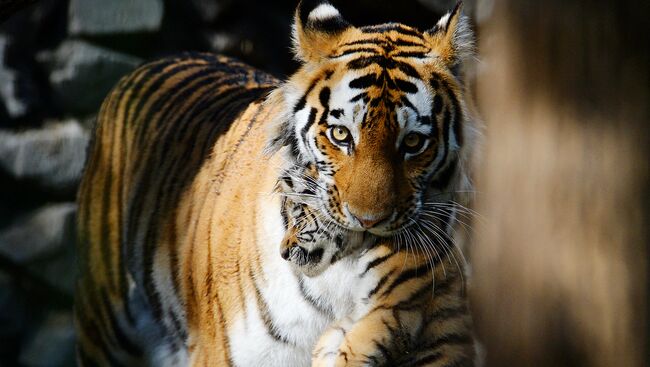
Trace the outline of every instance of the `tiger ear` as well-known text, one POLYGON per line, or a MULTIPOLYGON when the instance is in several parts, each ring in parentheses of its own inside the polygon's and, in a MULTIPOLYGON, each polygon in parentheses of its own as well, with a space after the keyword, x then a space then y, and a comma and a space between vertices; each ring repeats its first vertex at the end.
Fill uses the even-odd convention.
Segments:
POLYGON ((453 10, 444 15, 433 28, 425 32, 425 34, 431 44, 433 50, 440 59, 451 69, 460 64, 475 53, 475 46, 474 35, 470 25, 468 17, 462 14, 462 1, 459 1, 453 10))
POLYGON ((337 44, 344 32, 352 26, 342 18, 338 10, 328 2, 320 0, 301 0, 298 5, 295 14, 293 28, 293 42, 294 54, 297 59, 305 63, 312 62, 317 62, 330 54, 337 44))

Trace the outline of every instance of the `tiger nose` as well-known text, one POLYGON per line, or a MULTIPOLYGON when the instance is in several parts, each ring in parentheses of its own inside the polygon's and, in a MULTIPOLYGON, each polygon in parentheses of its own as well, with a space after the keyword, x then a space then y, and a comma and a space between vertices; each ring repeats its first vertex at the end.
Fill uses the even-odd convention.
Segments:
POLYGON ((354 218, 361 224, 364 229, 369 229, 373 227, 377 224, 383 221, 388 218, 390 214, 372 215, 368 215, 364 216, 358 215, 351 213, 354 218))

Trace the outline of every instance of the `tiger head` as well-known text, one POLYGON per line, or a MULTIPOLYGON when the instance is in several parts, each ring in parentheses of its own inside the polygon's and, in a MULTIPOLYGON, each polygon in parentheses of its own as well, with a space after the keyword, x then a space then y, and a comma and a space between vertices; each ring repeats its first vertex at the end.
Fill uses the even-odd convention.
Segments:
POLYGON ((269 96, 267 103, 284 106, 284 110, 272 125, 269 152, 285 151, 287 166, 284 174, 308 189, 305 193, 296 193, 287 188, 287 194, 307 204, 319 213, 319 219, 330 226, 351 232, 366 232, 378 237, 388 236, 405 227, 419 214, 423 205, 447 192, 459 190, 460 181, 467 180, 463 164, 466 154, 464 147, 472 135, 460 80, 465 60, 473 54, 473 37, 466 18, 461 14, 460 5, 440 19, 432 29, 424 32, 401 24, 391 23, 374 26, 354 27, 342 18, 338 10, 329 3, 302 1, 296 10, 293 34, 295 54, 302 64, 295 74, 269 96))

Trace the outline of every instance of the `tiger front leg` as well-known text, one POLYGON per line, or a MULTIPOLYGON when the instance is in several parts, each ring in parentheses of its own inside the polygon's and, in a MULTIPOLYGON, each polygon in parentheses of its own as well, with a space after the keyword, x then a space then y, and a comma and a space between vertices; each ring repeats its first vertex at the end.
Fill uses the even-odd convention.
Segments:
POLYGON ((408 349, 413 336, 408 333, 415 330, 414 326, 419 322, 421 317, 412 312, 401 312, 402 316, 399 320, 394 317, 392 309, 376 309, 365 316, 360 320, 354 323, 348 318, 335 324, 322 335, 314 350, 312 362, 312 367, 331 367, 394 366, 394 357, 395 351, 408 349))
POLYGON ((353 320, 349 317, 336 323, 324 333, 314 349, 312 363, 316 367, 347 366, 410 366, 455 367, 472 366, 475 354, 471 319, 467 305, 461 269, 449 269, 445 272, 436 267, 434 273, 423 262, 404 267, 404 260, 399 253, 375 268, 377 281, 363 301, 365 313, 353 320))

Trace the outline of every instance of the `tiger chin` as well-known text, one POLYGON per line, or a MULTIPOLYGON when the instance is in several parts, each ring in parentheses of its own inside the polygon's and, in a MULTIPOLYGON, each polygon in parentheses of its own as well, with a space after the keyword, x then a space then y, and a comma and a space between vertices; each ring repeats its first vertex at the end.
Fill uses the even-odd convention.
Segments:
POLYGON ((474 338, 465 290, 464 268, 458 226, 466 224, 471 161, 478 134, 462 82, 465 63, 473 54, 473 35, 459 5, 426 31, 395 23, 356 27, 346 21, 335 7, 324 1, 301 1, 296 10, 292 32, 295 55, 302 67, 284 82, 231 58, 205 53, 186 53, 147 63, 119 81, 101 105, 78 195, 78 234, 79 274, 75 297, 75 326, 78 339, 77 356, 79 366, 471 366, 474 362, 474 338))

